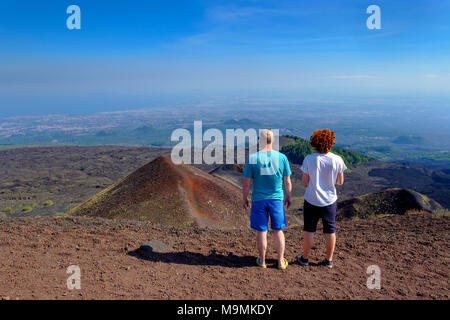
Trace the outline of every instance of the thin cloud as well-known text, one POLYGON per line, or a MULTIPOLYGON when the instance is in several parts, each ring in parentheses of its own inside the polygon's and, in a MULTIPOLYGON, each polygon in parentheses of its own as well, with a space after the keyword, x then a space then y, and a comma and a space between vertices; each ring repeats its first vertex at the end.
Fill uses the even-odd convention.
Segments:
POLYGON ((332 79, 371 79, 375 78, 375 76, 369 75, 330 75, 323 78, 332 79))
POLYGON ((253 18, 271 17, 288 16, 301 16, 321 13, 310 9, 286 8, 266 8, 251 6, 246 7, 228 6, 218 6, 209 9, 206 13, 206 17, 208 20, 220 23, 235 22, 239 20, 247 20, 253 18))

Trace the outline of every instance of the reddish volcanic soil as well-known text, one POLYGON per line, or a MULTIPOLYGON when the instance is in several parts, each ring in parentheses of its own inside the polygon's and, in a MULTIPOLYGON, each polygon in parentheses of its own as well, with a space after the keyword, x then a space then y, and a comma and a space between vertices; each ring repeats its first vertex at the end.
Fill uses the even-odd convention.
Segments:
MULTIPOLYGON (((338 222, 338 238, 334 268, 330 270, 320 266, 301 267, 294 262, 302 247, 302 233, 299 226, 286 229, 288 269, 283 272, 273 267, 275 260, 269 260, 271 267, 264 270, 253 266, 256 252, 253 232, 246 229, 227 231, 212 229, 166 227, 145 222, 119 221, 97 218, 70 217, 66 218, 46 217, 0 218, 0 298, 12 299, 449 299, 449 217, 426 214, 412 214, 371 220, 343 221, 338 222), (161 240, 175 249, 173 253, 143 255, 137 248, 147 240, 161 240), (381 290, 368 290, 366 268, 374 263, 381 268, 381 290), (66 284, 68 276, 66 267, 77 264, 81 269, 81 290, 68 290, 66 284)), ((323 236, 317 233, 317 242, 310 261, 317 262, 323 258, 323 236)), ((270 234, 269 257, 275 258, 270 234)))
POLYGON ((201 227, 208 227, 231 228, 248 224, 248 218, 242 214, 241 203, 242 193, 241 188, 232 183, 219 177, 208 174, 192 166, 186 165, 174 165, 169 157, 162 156, 141 167, 132 173, 75 208, 70 213, 71 215, 110 218, 124 218, 180 226, 196 224, 201 227))

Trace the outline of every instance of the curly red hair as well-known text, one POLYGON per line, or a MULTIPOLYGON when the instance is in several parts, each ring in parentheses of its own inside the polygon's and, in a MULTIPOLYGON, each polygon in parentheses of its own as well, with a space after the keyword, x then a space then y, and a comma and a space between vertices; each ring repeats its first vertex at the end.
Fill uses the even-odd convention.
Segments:
POLYGON ((321 153, 325 153, 330 152, 332 148, 335 143, 335 132, 328 129, 321 129, 313 132, 312 136, 310 138, 310 143, 313 148, 318 152, 321 153))

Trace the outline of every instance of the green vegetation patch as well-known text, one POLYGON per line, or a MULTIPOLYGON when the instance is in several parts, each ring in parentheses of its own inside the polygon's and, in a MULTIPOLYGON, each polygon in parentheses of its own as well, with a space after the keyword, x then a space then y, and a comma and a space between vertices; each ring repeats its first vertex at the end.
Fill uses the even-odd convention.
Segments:
POLYGON ((56 215, 54 216, 69 216, 69 214, 68 213, 59 212, 54 214, 56 215))
POLYGON ((28 212, 32 210, 32 207, 30 206, 26 206, 22 208, 22 212, 28 212))
POLYGON ((52 200, 47 200, 44 202, 44 206, 52 206, 54 204, 52 200))
POLYGON ((404 158, 411 159, 431 160, 442 161, 450 161, 450 152, 446 151, 424 152, 426 151, 418 151, 414 152, 407 152, 404 158))
POLYGON ((439 209, 441 210, 437 210, 433 213, 437 216, 440 217, 449 217, 450 215, 450 211, 449 211, 446 209, 439 209))
POLYGON ((4 213, 11 213, 12 212, 12 208, 8 207, 5 208, 1 211, 4 213))
POLYGON ((378 219, 389 217, 395 216, 395 214, 379 214, 374 217, 378 219))

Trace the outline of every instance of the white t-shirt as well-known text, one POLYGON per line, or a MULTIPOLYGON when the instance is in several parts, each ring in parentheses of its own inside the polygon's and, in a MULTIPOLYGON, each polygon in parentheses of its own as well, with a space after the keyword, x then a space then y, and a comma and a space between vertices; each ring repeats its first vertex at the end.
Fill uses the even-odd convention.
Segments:
POLYGON ((316 206, 323 207, 333 204, 337 199, 337 197, 335 185, 338 174, 345 171, 347 168, 342 158, 330 152, 326 154, 314 153, 305 157, 301 170, 310 176, 310 180, 305 192, 304 199, 311 204, 316 206))

